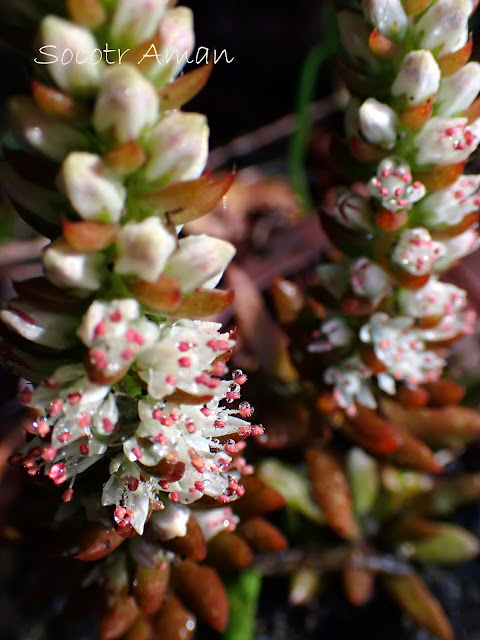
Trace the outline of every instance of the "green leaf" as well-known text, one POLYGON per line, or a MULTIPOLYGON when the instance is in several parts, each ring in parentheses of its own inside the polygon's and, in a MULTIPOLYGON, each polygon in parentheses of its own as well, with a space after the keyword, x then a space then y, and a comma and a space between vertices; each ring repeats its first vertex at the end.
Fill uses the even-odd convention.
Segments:
POLYGON ((225 640, 253 640, 255 636, 257 606, 261 587, 262 577, 257 571, 250 569, 244 571, 238 576, 231 578, 226 581, 226 585, 230 607, 230 611, 229 624, 223 636, 225 640))

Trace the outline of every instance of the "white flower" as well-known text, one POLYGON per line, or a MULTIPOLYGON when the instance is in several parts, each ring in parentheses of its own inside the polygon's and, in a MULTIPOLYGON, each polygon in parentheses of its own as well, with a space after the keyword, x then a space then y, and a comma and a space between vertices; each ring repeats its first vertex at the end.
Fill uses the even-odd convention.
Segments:
POLYGON ((436 113, 442 116, 453 116, 460 115, 471 105, 478 95, 480 88, 480 64, 476 62, 469 62, 452 75, 442 79, 439 91, 435 101, 436 113))
POLYGON ((171 182, 192 180, 198 178, 205 168, 208 154, 208 144, 209 130, 205 116, 201 114, 172 111, 164 115, 155 126, 149 135, 146 143, 149 158, 144 169, 145 178, 149 181, 160 180, 166 184, 171 182))
POLYGON ((110 33, 115 40, 120 40, 124 46, 123 48, 133 47, 152 38, 157 30, 161 19, 163 16, 169 3, 168 0, 117 0, 111 22, 110 33))
POLYGON ((98 252, 84 253, 73 250, 64 240, 57 240, 46 248, 43 255, 43 263, 46 277, 54 284, 60 287, 76 288, 94 291, 100 288, 106 267, 105 260, 105 256, 98 252))
POLYGON ((429 49, 435 52, 439 50, 441 55, 456 51, 465 45, 468 40, 468 21, 471 11, 471 0, 437 0, 437 2, 431 3, 427 10, 418 21, 415 27, 416 34, 419 39, 419 44, 422 48, 429 49))
POLYGON ((40 38, 45 48, 44 52, 49 55, 55 55, 58 60, 46 59, 48 63, 46 68, 57 85, 66 92, 83 95, 93 93, 100 84, 102 68, 96 61, 100 62, 101 54, 94 36, 90 30, 50 14, 42 20, 40 27, 40 38))
POLYGON ((179 240, 178 247, 168 261, 167 273, 179 281, 183 292, 188 292, 201 287, 214 288, 221 278, 226 268, 235 254, 236 249, 230 242, 215 238, 205 234, 188 236, 179 240))
POLYGON ((195 518, 200 526, 204 535, 206 542, 222 531, 234 531, 239 521, 239 517, 233 514, 231 507, 227 506, 226 507, 216 508, 207 510, 197 511, 195 514, 195 518))
POLYGON ((158 336, 159 331, 158 326, 141 315, 137 301, 133 299, 122 299, 109 302, 94 301, 83 318, 77 332, 78 336, 89 349, 89 365, 98 373, 98 377, 108 378, 126 370, 139 354, 153 345, 158 336))
POLYGON ((7 328, 29 341, 59 350, 71 348, 75 343, 75 329, 78 321, 74 316, 48 311, 43 311, 21 300, 9 301, 5 309, 0 311, 0 320, 7 328))
POLYGON ((372 376, 372 372, 363 363, 357 355, 355 355, 344 360, 338 365, 329 367, 325 372, 324 379, 327 384, 334 386, 333 395, 338 405, 346 410, 347 414, 355 414, 355 403, 357 402, 372 409, 376 407, 376 402, 368 382, 372 376))
POLYGON ((377 176, 372 178, 367 185, 368 190, 371 196, 380 200, 382 207, 394 212, 404 209, 411 210, 412 205, 419 200, 425 195, 426 190, 423 184, 417 181, 412 183, 412 177, 410 168, 407 162, 400 158, 394 157, 388 157, 381 161, 377 170, 377 176))
POLYGON ((419 214, 421 215, 423 223, 431 228, 440 228, 455 225, 461 222, 466 215, 478 211, 480 207, 480 195, 478 191, 480 187, 480 175, 462 175, 451 185, 443 190, 435 191, 427 195, 422 201, 419 206, 419 214))
POLYGON ((350 284, 353 291, 356 295, 370 300, 376 302, 383 298, 391 289, 391 283, 389 277, 384 270, 367 258, 360 258, 352 263, 350 274, 350 284))
POLYGON ((157 217, 152 216, 140 222, 129 222, 122 227, 117 237, 117 255, 114 268, 115 272, 124 275, 133 275, 150 282, 156 281, 164 270, 168 259, 175 249, 177 239, 168 231, 157 217))
POLYGON ((360 127, 363 134, 368 141, 383 148, 390 149, 395 145, 397 134, 396 126, 397 124, 397 115, 395 111, 388 106, 372 98, 368 98, 362 105, 359 110, 360 127))
POLYGON ((425 286, 417 290, 400 289, 398 293, 398 302, 401 312, 412 317, 445 316, 455 314, 462 310, 466 303, 466 292, 454 285, 438 281, 437 277, 431 277, 425 286))
POLYGON ((177 537, 184 537, 187 532, 187 525, 191 515, 190 509, 183 504, 177 504, 167 501, 163 510, 152 513, 149 523, 149 525, 159 540, 164 541, 170 540, 177 537))
POLYGON ((476 313, 473 311, 464 311, 466 312, 447 315, 445 315, 437 325, 433 327, 419 331, 418 333, 422 340, 433 342, 440 342, 454 339, 460 336, 473 333, 476 320, 476 313))
POLYGON ((408 18, 402 6, 401 0, 363 0, 363 8, 370 21, 381 34, 394 40, 400 39, 404 36, 408 23, 408 18))
POLYGON ((126 200, 126 190, 123 184, 112 175, 108 171, 104 166, 100 156, 85 152, 71 152, 63 163, 60 177, 62 185, 73 207, 83 219, 111 223, 119 222, 126 200))
POLYGON ((353 341, 353 332, 343 318, 339 317, 333 317, 322 324, 318 333, 325 337, 320 340, 310 343, 307 347, 307 351, 311 353, 320 353, 332 350, 333 348, 346 346, 353 341))
POLYGON ((407 229, 402 232, 392 253, 391 258, 393 262, 412 274, 418 276, 429 273, 439 260, 445 253, 445 248, 443 243, 433 241, 428 230, 420 227, 419 228, 407 229))
POLYGON ((335 219, 344 226, 352 229, 365 230, 373 230, 372 219, 372 212, 369 203, 367 199, 350 190, 340 190, 334 212, 335 219))
POLYGON ((391 93, 395 96, 403 96, 405 100, 406 106, 414 106, 422 104, 437 93, 439 87, 441 75, 438 65, 434 57, 430 51, 422 50, 409 52, 403 59, 400 69, 391 88, 391 93))
POLYGON ((420 133, 415 138, 415 145, 418 150, 416 160, 418 164, 423 165, 430 164, 445 165, 463 162, 476 150, 480 140, 480 119, 476 120, 471 124, 467 126, 467 118, 444 118, 440 116, 436 116, 427 121, 420 133))
POLYGON ((478 232, 472 229, 470 229, 443 242, 444 251, 442 256, 435 264, 433 268, 435 272, 442 272, 449 269, 453 264, 462 258, 477 250, 480 245, 480 240, 478 232))
POLYGON ((368 322, 360 328, 359 336, 361 341, 368 344, 372 344, 376 357, 384 364, 386 371, 382 373, 382 388, 386 389, 391 388, 387 377, 392 377, 396 381, 404 381, 413 385, 437 379, 446 363, 434 353, 426 350, 416 331, 412 329, 413 319, 405 316, 390 317, 385 313, 379 312, 372 315, 368 322))
POLYGON ((93 124, 96 131, 119 144, 138 139, 146 130, 156 122, 159 112, 159 100, 158 93, 149 81, 133 66, 129 64, 123 64, 109 69, 104 76, 95 104, 93 115, 93 124))
POLYGON ((137 362, 140 377, 148 383, 149 394, 156 399, 161 399, 171 394, 176 389, 195 396, 213 395, 223 397, 230 383, 218 379, 218 372, 223 373, 223 367, 213 365, 218 356, 233 347, 235 343, 229 337, 229 333, 219 333, 220 324, 199 321, 181 320, 171 326, 167 324, 161 326, 159 338, 152 347, 139 355, 137 362))

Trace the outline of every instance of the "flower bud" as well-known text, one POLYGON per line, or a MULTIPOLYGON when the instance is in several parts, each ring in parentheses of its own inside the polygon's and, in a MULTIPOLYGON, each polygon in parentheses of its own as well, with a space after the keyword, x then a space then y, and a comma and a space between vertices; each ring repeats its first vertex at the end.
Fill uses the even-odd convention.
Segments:
POLYGON ((471 124, 467 126, 467 118, 445 118, 438 116, 430 119, 414 140, 415 145, 418 150, 416 160, 419 165, 426 165, 431 164, 444 165, 457 164, 467 160, 477 147, 480 140, 480 119, 476 120, 471 124))
POLYGON ((364 11, 370 21, 380 33, 388 38, 395 40, 403 38, 408 23, 408 19, 402 5, 401 0, 363 0, 364 11))
POLYGON ((233 245, 228 242, 204 234, 189 236, 180 240, 178 249, 172 256, 168 262, 167 272, 181 283, 182 291, 191 291, 201 286, 211 288, 215 287, 222 276, 224 271, 232 259, 236 251, 233 245))
POLYGON ((64 240, 60 239, 50 245, 45 251, 43 257, 43 263, 46 277, 54 284, 60 287, 85 289, 94 291, 100 288, 106 267, 105 262, 105 257, 100 253, 83 253, 73 250, 64 240))
POLYGON ((100 62, 102 54, 92 33, 87 29, 65 20, 54 16, 46 16, 40 26, 40 36, 44 51, 47 56, 56 56, 56 60, 47 59, 44 63, 56 84, 62 89, 67 92, 81 95, 86 94, 92 94, 100 84, 101 70, 100 62))
POLYGON ((468 20, 471 9, 471 0, 439 0, 432 4, 418 22, 415 29, 419 40, 419 46, 433 51, 438 55, 439 49, 441 55, 456 51, 465 45, 468 40, 468 20))
POLYGON ((83 152, 73 152, 68 155, 63 164, 60 176, 61 183, 73 207, 84 220, 91 220, 99 222, 114 223, 119 221, 126 199, 126 190, 122 183, 111 176, 103 165, 100 157, 94 154, 83 152))
POLYGON ((394 96, 404 97, 405 101, 405 106, 415 106, 423 103, 437 93, 440 81, 440 70, 431 51, 420 50, 413 51, 406 55, 402 62, 400 70, 391 88, 391 91, 394 96))
POLYGON ((156 31, 169 3, 168 0, 118 0, 113 13, 110 31, 111 36, 117 41, 121 42, 123 48, 133 47, 153 37, 156 31))
POLYGON ((441 243, 444 247, 443 254, 434 265, 434 270, 437 272, 442 272, 449 269, 458 260, 475 251, 480 245, 479 233, 473 229, 469 229, 463 233, 456 236, 441 243))
POLYGON ((155 281, 163 271, 168 259, 175 249, 175 239, 157 217, 152 216, 138 223, 134 222, 127 223, 120 231, 117 242, 117 258, 115 264, 115 272, 124 275, 134 275, 144 280, 151 282, 155 281))
POLYGON ((70 151, 87 148, 88 142, 85 136, 74 128, 44 114, 31 99, 24 96, 18 96, 11 99, 9 104, 13 130, 16 138, 21 142, 55 161, 62 161, 70 151))
POLYGON ((188 61, 188 57, 194 49, 195 39, 193 28, 193 13, 188 7, 177 7, 167 11, 160 23, 157 33, 160 48, 148 51, 146 55, 155 57, 154 63, 148 67, 145 73, 157 86, 165 84, 178 75, 188 61))
POLYGON ((372 212, 368 200, 356 193, 350 190, 345 190, 339 193, 339 195, 334 212, 335 219, 344 226, 351 229, 364 230, 372 230, 372 212))
POLYGON ((452 116, 462 114, 473 102, 476 98, 480 90, 480 64, 476 62, 470 62, 454 74, 442 80, 436 100, 436 109, 438 114, 444 116, 452 116))
POLYGON ((378 301, 390 290, 391 286, 389 277, 380 267, 368 259, 363 257, 356 260, 351 266, 350 281, 351 288, 356 295, 373 301, 378 301))
POLYGON ((166 184, 171 182, 192 180, 198 178, 204 170, 208 154, 208 143, 209 129, 204 115, 193 113, 184 113, 177 110, 164 115, 153 129, 147 141, 147 150, 150 156, 144 171, 146 179, 150 181, 159 180, 166 184))
POLYGON ((95 105, 93 116, 93 125, 98 133, 112 138, 116 144, 122 144, 139 138, 146 128, 152 126, 156 121, 159 111, 159 100, 157 92, 151 84, 131 65, 125 64, 108 70, 104 77, 95 105))
POLYGON ((359 110, 360 125, 362 133, 369 142, 383 147, 389 149, 394 146, 396 139, 396 127, 397 117, 395 111, 386 105, 372 98, 368 98, 362 105, 359 110))

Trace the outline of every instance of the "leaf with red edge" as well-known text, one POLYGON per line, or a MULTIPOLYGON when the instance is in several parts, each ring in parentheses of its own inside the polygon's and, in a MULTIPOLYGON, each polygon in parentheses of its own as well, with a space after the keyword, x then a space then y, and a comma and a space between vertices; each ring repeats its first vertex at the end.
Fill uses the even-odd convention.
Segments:
POLYGON ((89 527, 79 543, 79 549, 76 558, 84 562, 91 562, 106 557, 123 543, 125 539, 117 533, 114 527, 108 528, 101 524, 96 524, 89 527))
POLYGON ((76 100, 69 95, 45 84, 33 78, 31 80, 31 87, 34 100, 40 109, 49 116, 68 122, 79 122, 88 121, 89 117, 89 110, 86 103, 76 100))
POLYGON ((104 613, 101 617, 100 624, 100 632, 101 640, 117 640, 123 636, 131 627, 135 621, 138 615, 138 607, 134 598, 130 597, 120 596, 114 602, 104 613))
POLYGON ((386 454, 391 453, 399 449, 403 441, 402 435, 393 423, 381 417, 379 413, 362 405, 358 405, 356 415, 348 417, 346 425, 348 435, 356 442, 371 452, 379 454, 386 454))
POLYGON ((466 45, 456 51, 444 55, 436 59, 441 72, 442 78, 452 75, 462 68, 468 61, 471 55, 473 46, 473 39, 471 35, 466 45))
POLYGON ((369 37, 369 47, 373 54, 382 59, 389 59, 393 58, 401 52, 402 47, 378 32, 377 29, 373 29, 369 37))
POLYGON ((210 182, 200 195, 197 200, 193 202, 186 208, 178 212, 172 213, 170 217, 174 224, 185 224, 194 220, 210 212, 227 192, 231 186, 235 178, 235 174, 231 173, 227 175, 210 182))
POLYGON ((403 125, 409 129, 415 131, 424 127, 424 126, 431 116, 433 112, 433 102, 431 98, 419 105, 408 107, 399 114, 399 118, 403 125))
POLYGON ((181 301, 181 290, 179 282, 174 278, 163 273, 155 282, 140 281, 129 284, 128 287, 132 293, 138 300, 141 303, 154 310, 167 313, 177 308, 181 301))
POLYGON ((414 179, 422 182, 428 191, 435 191, 444 189, 454 183, 463 173, 465 166, 465 162, 461 162, 461 163, 436 167, 427 171, 414 171, 414 179))
POLYGON ((62 222, 63 235, 68 244, 76 250, 84 252, 92 252, 102 250, 113 244, 118 234, 120 228, 118 224, 107 224, 90 221, 85 221, 73 222, 63 217, 62 222))
POLYGON ((153 620, 153 636, 154 640, 191 640, 195 634, 196 622, 195 616, 185 608, 179 599, 173 594, 169 594, 168 599, 153 620))
POLYGON ((151 567, 138 564, 136 569, 133 592, 142 613, 147 616, 151 616, 157 613, 163 605, 169 584, 170 578, 170 563, 164 562, 157 566, 151 567))
POLYGON ((330 453, 323 449, 308 449, 306 455, 308 473, 311 484, 313 496, 325 515, 327 521, 337 534, 349 540, 357 540, 361 539, 361 533, 354 514, 352 501, 346 472, 336 458, 330 453))
POLYGON ((213 63, 210 61, 187 74, 184 74, 178 77, 172 82, 166 85, 160 92, 160 104, 162 112, 175 109, 179 109, 186 103, 195 97, 203 88, 207 82, 213 70, 213 63))
POLYGON ((201 566, 189 560, 183 560, 177 567, 174 574, 175 580, 175 589, 200 620, 217 632, 221 633, 225 630, 228 620, 228 599, 224 586, 215 570, 206 566, 201 566))
POLYGON ((230 289, 225 290, 217 289, 207 289, 199 288, 188 298, 184 300, 172 310, 171 315, 178 317, 185 317, 193 319, 203 319, 223 312, 231 305, 234 299, 234 291, 230 289))
POLYGON ((133 140, 122 144, 112 149, 103 155, 103 162, 110 168, 118 173, 125 175, 132 173, 142 167, 146 160, 146 153, 138 143, 139 142, 133 140))
POLYGON ((211 179, 210 173, 207 170, 199 179, 175 182, 157 191, 146 191, 149 185, 146 185, 145 190, 139 198, 143 203, 165 211, 180 209, 185 207, 196 200, 211 179))
POLYGON ((478 118, 480 117, 480 98, 477 98, 466 110, 463 115, 468 118, 468 124, 470 124, 478 118))

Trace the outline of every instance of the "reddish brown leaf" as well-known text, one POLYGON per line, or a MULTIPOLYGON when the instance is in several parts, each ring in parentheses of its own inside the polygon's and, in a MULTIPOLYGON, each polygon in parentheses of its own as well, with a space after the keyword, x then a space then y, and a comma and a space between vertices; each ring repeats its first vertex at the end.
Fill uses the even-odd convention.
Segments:
POLYGON ((402 432, 402 444, 400 448, 389 456, 389 460, 395 464, 404 467, 429 473, 441 473, 443 469, 442 465, 435 459, 433 451, 419 439, 406 430, 402 432))
POLYGON ((245 495, 233 503, 232 507, 235 512, 242 519, 260 515, 282 508, 286 503, 285 498, 279 493, 267 485, 261 480, 255 476, 248 476, 241 480, 245 490, 245 495))
POLYGON ((240 537, 234 533, 227 531, 221 531, 209 541, 208 545, 207 562, 220 571, 236 571, 247 567, 253 562, 253 554, 248 544, 240 537))
POLYGON ((377 411, 368 408, 358 404, 356 415, 348 418, 347 425, 352 427, 346 431, 350 436, 356 442, 371 452, 379 454, 388 454, 398 450, 404 440, 395 425, 391 422, 381 417, 377 411))
POLYGON ((399 54, 401 50, 401 46, 388 39, 377 31, 377 29, 373 29, 369 38, 369 47, 373 54, 382 59, 390 59, 399 54))
POLYGON ((168 599, 153 620, 153 638, 156 640, 191 640, 194 636, 196 625, 196 620, 194 615, 184 607, 180 600, 173 594, 169 594, 168 599))
POLYGON ((196 200, 192 201, 190 205, 180 211, 172 213, 170 217, 174 225, 185 224, 194 220, 212 211, 229 189, 233 182, 235 177, 233 173, 227 175, 210 182, 202 191, 196 200))
POLYGON ((162 541, 162 546, 166 549, 172 551, 178 555, 197 562, 204 560, 207 554, 207 546, 203 532, 195 517, 191 515, 187 523, 187 530, 185 536, 176 537, 170 540, 162 541))
POLYGON ((117 640, 127 632, 133 624, 138 615, 138 607, 133 597, 118 597, 114 604, 107 609, 102 616, 100 622, 100 632, 101 640, 117 640))
POLYGON ((273 284, 271 292, 276 311, 276 315, 279 321, 283 324, 289 324, 295 321, 300 313, 304 305, 304 296, 300 288, 294 283, 277 276, 273 284))
POLYGON ((170 211, 184 208, 189 205, 197 199, 208 184, 211 178, 209 172, 205 172, 200 178, 194 180, 182 181, 173 183, 159 190, 152 193, 150 191, 140 196, 140 200, 146 204, 165 211, 170 211))
POLYGON ((59 288, 52 284, 44 277, 33 278, 33 279, 18 281, 13 281, 13 286, 15 290, 24 301, 29 303, 40 309, 48 311, 62 311, 66 312, 78 310, 87 305, 89 301, 88 299, 76 297, 64 289, 59 288))
POLYGON ((436 635, 446 640, 453 640, 454 633, 442 607, 438 601, 429 590, 419 576, 413 573, 406 575, 387 575, 383 577, 383 583, 387 589, 402 609, 414 620, 416 624, 429 630, 436 635))
POLYGON ((119 225, 115 224, 106 224, 90 221, 72 222, 63 217, 62 222, 62 228, 63 234, 68 244, 76 250, 80 251, 89 252, 99 251, 105 249, 113 243, 118 235, 119 225))
POLYGON ((288 549, 288 542, 286 538, 280 530, 262 517, 256 517, 241 523, 237 528, 237 533, 246 540, 247 543, 252 547, 254 551, 259 553, 278 552, 288 549))
POLYGON ((80 561, 89 562, 97 560, 107 556, 117 548, 124 542, 124 538, 118 534, 115 528, 105 529, 105 525, 97 524, 90 526, 90 527, 83 536, 79 545, 79 550, 76 556, 80 561))
POLYGON ((142 613, 147 616, 152 616, 157 613, 163 604, 168 587, 170 578, 170 563, 164 562, 158 566, 152 567, 137 565, 134 584, 134 595, 142 613))
POLYGON ((430 396, 426 389, 422 387, 413 388, 406 386, 399 388, 396 394, 396 398, 403 407, 414 408, 425 406, 428 404, 430 396))
POLYGON ((141 281, 129 284, 129 289, 140 302, 154 310, 162 312, 169 312, 179 306, 181 299, 181 289, 177 280, 170 276, 163 274, 154 282, 141 281))
POLYGON ((314 498, 324 514, 329 525, 341 536, 350 540, 358 540, 362 536, 355 518, 347 476, 342 466, 332 454, 323 449, 309 449, 306 453, 308 472, 314 498))
POLYGON ((143 616, 139 615, 125 637, 125 640, 152 640, 153 636, 153 629, 150 621, 143 616))
POLYGON ((415 172, 415 179, 423 183, 428 191, 435 191, 443 189, 451 185, 463 174, 465 163, 461 161, 461 163, 451 165, 439 166, 427 171, 421 172, 415 172))
POLYGON ((465 389, 452 380, 440 379, 435 382, 429 383, 424 386, 430 395, 430 405, 437 407, 443 407, 449 405, 457 405, 462 401, 465 395, 465 389))
POLYGON ((190 560, 183 560, 175 570, 175 589, 200 620, 217 632, 222 633, 227 627, 229 606, 226 591, 216 571, 210 567, 198 565, 190 560))
POLYGON ((176 454, 167 456, 159 461, 155 466, 147 466, 140 463, 139 466, 153 476, 165 482, 175 482, 181 479, 185 473, 186 465, 185 463, 178 460, 176 454))
POLYGON ((409 129, 415 131, 420 129, 424 126, 431 116, 433 112, 433 101, 430 99, 419 105, 409 107, 399 114, 399 118, 403 125, 409 129))
POLYGON ((160 94, 160 102, 162 111, 166 111, 180 108, 186 103, 195 97, 203 88, 207 82, 213 70, 213 64, 211 61, 206 64, 186 74, 180 76, 163 88, 160 94))
POLYGON ((350 140, 350 151, 354 157, 354 158, 363 163, 377 163, 386 156, 386 152, 380 148, 364 140, 357 136, 353 136, 350 140))
POLYGON ((67 11, 70 17, 73 21, 90 29, 95 29, 101 26, 105 21, 107 17, 107 13, 106 10, 99 0, 67 0, 66 5, 67 11))
POLYGON ((144 163, 146 159, 146 153, 140 146, 137 141, 132 140, 122 144, 109 151, 102 157, 105 164, 115 171, 121 174, 129 174, 139 169, 144 163))
POLYGON ((37 80, 32 78, 31 81, 31 87, 34 100, 43 112, 53 117, 69 122, 87 121, 90 115, 86 104, 73 98, 69 95, 46 85, 37 80))

